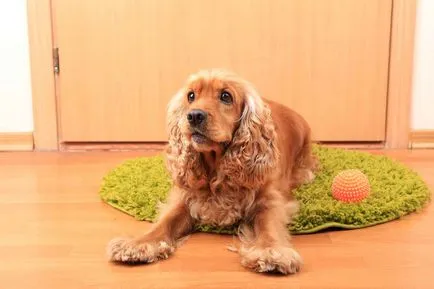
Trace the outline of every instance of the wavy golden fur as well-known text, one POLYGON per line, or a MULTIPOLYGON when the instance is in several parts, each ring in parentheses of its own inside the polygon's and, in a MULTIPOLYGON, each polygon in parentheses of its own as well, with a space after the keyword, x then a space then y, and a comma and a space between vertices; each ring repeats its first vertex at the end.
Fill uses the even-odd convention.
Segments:
POLYGON ((167 166, 173 180, 173 186, 168 203, 161 213, 159 220, 148 233, 141 237, 131 240, 118 238, 111 241, 108 247, 110 260, 124 262, 152 262, 169 256, 184 237, 191 233, 197 223, 221 226, 239 224, 242 245, 239 250, 242 265, 258 272, 279 272, 285 274, 298 272, 301 265, 301 258, 291 245, 287 225, 296 205, 290 193, 291 189, 313 178, 315 162, 311 152, 310 128, 306 121, 294 111, 280 104, 262 98, 252 84, 230 72, 218 69, 199 71, 191 76, 169 103, 167 114, 169 139, 167 151, 167 166))

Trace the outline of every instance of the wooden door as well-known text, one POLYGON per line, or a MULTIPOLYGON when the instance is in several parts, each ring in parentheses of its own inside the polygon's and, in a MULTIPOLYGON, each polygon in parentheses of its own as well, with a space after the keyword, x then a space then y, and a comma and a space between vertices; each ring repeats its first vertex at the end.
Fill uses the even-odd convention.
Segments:
POLYGON ((168 101, 190 73, 202 68, 221 67, 233 70, 253 82, 264 96, 281 102, 295 109, 305 116, 312 126, 315 140, 328 141, 379 141, 385 138, 388 60, 392 0, 372 1, 350 0, 150 0, 53 0, 54 43, 59 48, 60 72, 57 78, 60 139, 65 142, 166 141, 165 110, 168 101))

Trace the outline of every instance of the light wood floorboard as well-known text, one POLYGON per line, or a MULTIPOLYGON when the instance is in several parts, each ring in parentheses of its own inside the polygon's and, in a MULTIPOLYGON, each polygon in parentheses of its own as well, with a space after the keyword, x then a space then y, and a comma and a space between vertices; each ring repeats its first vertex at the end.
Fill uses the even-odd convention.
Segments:
MULTIPOLYGON (((298 275, 286 277, 260 275, 243 270, 236 254, 227 250, 226 246, 232 242, 232 237, 209 234, 198 234, 193 236, 168 260, 157 264, 141 266, 121 266, 108 263, 105 257, 105 244, 113 237, 121 235, 137 235, 146 230, 150 224, 136 221, 130 217, 102 203, 97 194, 101 179, 107 171, 128 157, 150 154, 135 152, 109 153, 102 152, 82 153, 45 153, 18 152, 14 153, 0 153, 0 228, 0 288, 220 288, 434 288, 434 207, 430 206, 420 213, 408 216, 400 220, 362 230, 330 232, 311 235, 295 236, 293 242, 305 260, 305 266, 298 275)), ((399 151, 387 151, 386 153, 419 171, 433 189, 434 187, 434 150, 399 151)))

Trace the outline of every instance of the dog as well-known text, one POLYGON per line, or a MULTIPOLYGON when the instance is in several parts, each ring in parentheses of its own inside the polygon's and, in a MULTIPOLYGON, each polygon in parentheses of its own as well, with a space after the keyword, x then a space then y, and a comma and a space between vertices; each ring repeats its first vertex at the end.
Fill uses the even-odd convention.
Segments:
POLYGON ((176 249, 184 238, 193 232, 196 225, 205 224, 215 226, 238 226, 241 245, 238 251, 242 266, 256 272, 272 272, 286 274, 298 273, 302 265, 302 259, 292 245, 288 225, 297 209, 297 204, 290 192, 296 187, 313 179, 316 163, 312 153, 311 130, 306 120, 293 110, 278 103, 262 97, 251 83, 234 73, 223 69, 206 69, 192 74, 184 85, 170 100, 167 110, 168 144, 166 154, 167 167, 174 183, 166 204, 161 210, 158 220, 146 234, 133 239, 116 238, 109 242, 107 250, 109 258, 112 262, 135 263, 149 263, 168 258, 176 249))

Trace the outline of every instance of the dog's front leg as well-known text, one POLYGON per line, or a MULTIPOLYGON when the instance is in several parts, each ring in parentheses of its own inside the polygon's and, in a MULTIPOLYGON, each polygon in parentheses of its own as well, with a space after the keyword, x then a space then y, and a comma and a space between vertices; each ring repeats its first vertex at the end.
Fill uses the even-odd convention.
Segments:
POLYGON ((178 241, 190 233, 193 227, 193 220, 185 203, 182 198, 182 193, 181 189, 174 187, 171 192, 169 201, 164 211, 161 212, 161 217, 146 234, 134 239, 116 238, 109 242, 107 249, 108 256, 111 261, 130 263, 149 263, 168 258, 175 250, 178 241))
POLYGON ((290 242, 290 237, 287 226, 290 217, 291 209, 291 204, 284 200, 281 193, 272 189, 267 189, 259 193, 256 203, 257 204, 253 214, 253 228, 247 231, 243 241, 245 242, 240 249, 241 261, 242 265, 257 272, 275 272, 285 274, 291 274, 299 271, 302 262, 300 256, 292 246, 290 242))

